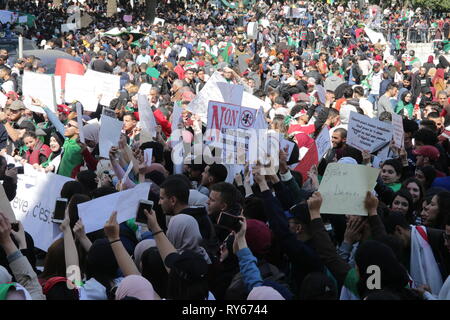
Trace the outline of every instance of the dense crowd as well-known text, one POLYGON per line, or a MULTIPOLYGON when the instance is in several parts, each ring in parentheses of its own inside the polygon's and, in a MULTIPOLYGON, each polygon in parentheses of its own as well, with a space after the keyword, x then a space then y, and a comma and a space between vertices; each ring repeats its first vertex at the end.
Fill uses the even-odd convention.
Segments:
MULTIPOLYGON (((450 65, 446 57, 431 52, 427 61, 421 61, 406 45, 410 41, 448 40, 450 26, 448 18, 394 7, 385 10, 341 5, 298 3, 296 8, 305 8, 300 18, 278 3, 259 2, 244 10, 209 5, 182 7, 177 3, 159 5, 156 16, 165 21, 149 25, 143 4, 120 6, 118 14, 106 18, 106 4, 88 1, 80 5, 82 13, 91 15, 93 22, 80 30, 60 33, 69 16, 67 4, 55 9, 50 2, 9 1, 8 10, 26 12, 35 16, 34 26, 20 26, 23 37, 34 40, 43 51, 65 51, 87 69, 120 76, 120 89, 109 105, 98 104, 96 112, 82 111, 82 122, 77 117, 80 101, 64 101, 53 110, 35 98, 32 105, 45 113, 34 112, 23 100, 22 84, 24 72, 47 73, 50 68, 35 55, 19 58, 0 48, 1 89, 6 101, 0 116, 0 177, 7 200, 16 198, 19 167, 29 163, 35 170, 75 179, 64 184, 58 196, 68 201, 65 217, 58 227, 63 234, 47 248, 35 248, 33 238, 20 221, 13 225, 5 212, 0 212, 0 299, 67 300, 193 300, 340 300, 450 300, 450 103, 448 82, 450 65), (193 146, 208 124, 188 107, 212 77, 240 86, 263 102, 264 120, 269 130, 294 143, 292 152, 280 148, 277 169, 269 175, 261 163, 249 165, 229 181, 229 165, 191 160, 179 169, 172 156, 175 141, 172 123, 177 123, 184 143, 193 146), (375 188, 361 200, 367 216, 321 214, 322 195, 317 191, 328 164, 337 163, 380 168, 375 188), (147 223, 137 223, 134 218, 118 224, 117 212, 112 212, 103 229, 87 233, 78 213, 80 204, 129 189, 151 181, 148 199, 154 202, 153 209, 145 212, 147 223), (402 116, 404 141, 400 149, 391 144, 388 155, 379 162, 376 155, 346 144, 351 112, 391 124, 394 115, 402 116), (304 146, 317 137, 324 127, 329 129, 332 148, 307 173, 296 170, 304 146), (124 122, 119 142, 109 150, 109 158, 100 157, 100 123, 91 120, 100 118, 106 109, 112 109, 115 117, 124 122), (152 86, 146 98, 156 123, 153 139, 143 140, 145 125, 140 117, 139 90, 148 83, 152 86), (226 227, 219 222, 224 212, 235 217, 233 227, 226 227), (379 285, 370 286, 372 265, 380 269, 379 285), (182 107, 181 119, 174 119, 175 107, 182 107), (374 41, 367 31, 386 36, 374 41), (254 30, 246 31, 249 23, 260 22, 254 30), (152 148, 151 165, 144 155, 152 148), (79 270, 79 278, 71 278, 72 270, 79 270), (132 23, 122 19, 131 14, 132 23), (118 35, 107 34, 116 27, 118 35)), ((1 27, 16 32, 16 25, 8 24, 1 27)))

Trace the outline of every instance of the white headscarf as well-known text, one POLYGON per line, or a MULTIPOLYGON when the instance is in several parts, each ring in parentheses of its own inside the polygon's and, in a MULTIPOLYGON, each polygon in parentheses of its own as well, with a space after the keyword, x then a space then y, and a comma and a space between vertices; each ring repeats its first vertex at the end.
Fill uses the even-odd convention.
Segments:
POLYGON ((187 250, 190 250, 202 255, 209 265, 211 261, 209 257, 204 248, 200 246, 202 238, 197 221, 192 216, 184 214, 178 214, 173 217, 170 221, 168 227, 167 233, 167 237, 177 250, 180 253, 187 250))
POLYGON ((97 145, 99 142, 99 138, 100 124, 98 123, 91 123, 86 125, 82 128, 84 135, 85 139, 95 142, 97 145))

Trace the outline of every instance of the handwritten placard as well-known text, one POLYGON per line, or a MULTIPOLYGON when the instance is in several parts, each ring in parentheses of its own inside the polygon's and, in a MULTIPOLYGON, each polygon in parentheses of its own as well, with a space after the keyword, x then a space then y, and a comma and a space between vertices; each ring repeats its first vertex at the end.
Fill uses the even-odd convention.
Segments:
POLYGON ((331 142, 329 131, 329 129, 325 126, 317 137, 316 140, 316 144, 318 152, 318 156, 319 162, 330 148, 332 147, 331 142))
POLYGON ((327 167, 319 188, 323 201, 321 208, 321 213, 326 214, 339 214, 367 216, 367 212, 364 207, 364 201, 367 191, 372 191, 375 187, 377 178, 380 170, 362 165, 358 165, 339 163, 330 163, 327 167))
POLYGON ((401 116, 397 114, 392 114, 393 135, 394 145, 399 148, 402 148, 404 143, 404 138, 403 121, 401 116))
POLYGON ((361 151, 367 151, 372 153, 380 149, 391 142, 392 136, 392 126, 391 124, 367 117, 356 112, 351 112, 348 127, 347 144, 360 150, 361 151))

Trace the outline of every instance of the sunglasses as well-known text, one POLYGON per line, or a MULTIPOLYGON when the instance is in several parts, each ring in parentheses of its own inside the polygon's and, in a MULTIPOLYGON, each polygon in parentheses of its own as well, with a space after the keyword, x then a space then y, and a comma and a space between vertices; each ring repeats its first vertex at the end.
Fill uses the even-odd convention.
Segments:
POLYGON ((71 127, 78 128, 78 126, 76 125, 70 124, 72 123, 68 123, 67 122, 66 127, 70 128, 71 127))

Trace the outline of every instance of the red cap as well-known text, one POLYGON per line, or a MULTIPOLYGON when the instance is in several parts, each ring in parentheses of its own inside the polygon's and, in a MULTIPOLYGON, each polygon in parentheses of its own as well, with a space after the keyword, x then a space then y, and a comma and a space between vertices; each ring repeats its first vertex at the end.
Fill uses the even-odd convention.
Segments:
POLYGON ((257 255, 263 255, 269 252, 271 245, 272 239, 272 235, 271 231, 267 225, 261 221, 254 219, 247 219, 247 223, 246 238, 248 245, 251 251, 257 255))
POLYGON ((10 99, 15 101, 16 100, 19 98, 17 93, 13 91, 10 91, 6 93, 6 96, 10 99))
POLYGON ((67 105, 61 104, 59 105, 57 105, 57 111, 61 113, 63 113, 67 115, 69 115, 71 111, 71 107, 70 109, 67 105))
POLYGON ((440 152, 439 151, 436 147, 428 145, 424 146, 423 146, 416 148, 418 149, 413 150, 413 154, 416 155, 420 155, 426 157, 427 157, 433 161, 434 161, 438 160, 440 156, 440 152))

